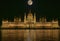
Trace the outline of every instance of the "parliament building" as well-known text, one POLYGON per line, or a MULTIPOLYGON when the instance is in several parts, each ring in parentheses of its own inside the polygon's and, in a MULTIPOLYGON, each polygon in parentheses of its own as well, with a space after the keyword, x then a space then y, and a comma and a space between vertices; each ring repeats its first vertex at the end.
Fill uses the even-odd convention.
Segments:
POLYGON ((34 26, 34 28, 39 27, 37 28, 46 27, 50 27, 48 28, 53 27, 55 27, 53 28, 59 27, 58 22, 58 20, 54 21, 56 20, 52 20, 51 22, 47 22, 45 17, 41 18, 39 18, 39 22, 36 21, 36 14, 34 12, 34 17, 31 11, 30 10, 27 16, 25 13, 24 17, 24 21, 22 22, 21 18, 19 18, 15 17, 13 22, 11 22, 7 20, 2 20, 2 27, 6 28, 4 27, 8 28, 15 27, 19 27, 26 28, 24 27, 28 28, 29 26, 33 28, 34 26))

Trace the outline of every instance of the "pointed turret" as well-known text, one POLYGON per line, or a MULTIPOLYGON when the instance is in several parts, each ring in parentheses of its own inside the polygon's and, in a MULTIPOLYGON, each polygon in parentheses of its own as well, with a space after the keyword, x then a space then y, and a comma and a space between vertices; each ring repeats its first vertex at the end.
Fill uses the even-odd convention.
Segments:
POLYGON ((19 22, 21 22, 21 18, 19 18, 19 22))
POLYGON ((17 19, 17 18, 15 15, 14 20, 15 23, 17 19))
POLYGON ((25 12, 24 19, 24 23, 26 23, 26 14, 25 12))
POLYGON ((46 15, 45 18, 45 23, 47 20, 46 19, 46 15))
POLYGON ((42 17, 41 20, 43 23, 46 22, 46 17, 42 17))
POLYGON ((28 12, 31 13, 31 10, 28 12))
POLYGON ((34 23, 36 23, 36 13, 34 13, 34 23))
POLYGON ((41 17, 39 21, 42 22, 42 18, 41 17))
POLYGON ((57 19, 56 22, 53 18, 52 23, 52 27, 59 27, 59 24, 57 19))

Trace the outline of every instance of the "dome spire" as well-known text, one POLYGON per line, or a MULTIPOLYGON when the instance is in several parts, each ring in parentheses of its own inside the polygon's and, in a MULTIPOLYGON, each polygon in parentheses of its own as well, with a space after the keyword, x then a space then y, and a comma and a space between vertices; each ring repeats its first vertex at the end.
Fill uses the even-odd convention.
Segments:
POLYGON ((30 8, 29 13, 31 13, 31 9, 30 8))

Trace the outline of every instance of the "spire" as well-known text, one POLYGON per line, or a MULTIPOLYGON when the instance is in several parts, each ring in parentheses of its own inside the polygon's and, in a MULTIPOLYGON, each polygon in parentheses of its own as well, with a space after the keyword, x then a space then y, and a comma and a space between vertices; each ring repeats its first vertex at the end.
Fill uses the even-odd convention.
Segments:
POLYGON ((31 9, 30 8, 29 13, 31 13, 31 9))
POLYGON ((46 19, 46 15, 45 18, 45 23, 47 20, 46 19))
POLYGON ((42 17, 41 20, 42 22, 46 22, 46 17, 42 17))
POLYGON ((31 9, 30 9, 27 17, 33 17, 32 12, 31 14, 31 9))
POLYGON ((41 17, 39 21, 42 22, 42 18, 41 17))
POLYGON ((21 22, 21 17, 19 17, 19 22, 21 22))
POLYGON ((24 19, 24 23, 26 23, 26 14, 25 12, 24 19))
POLYGON ((34 13, 34 23, 36 23, 36 13, 34 13))

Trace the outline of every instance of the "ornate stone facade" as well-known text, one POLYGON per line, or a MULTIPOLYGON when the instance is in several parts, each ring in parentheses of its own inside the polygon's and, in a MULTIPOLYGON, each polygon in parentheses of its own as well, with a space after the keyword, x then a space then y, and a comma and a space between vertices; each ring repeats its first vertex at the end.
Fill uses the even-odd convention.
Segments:
POLYGON ((14 22, 10 22, 7 20, 2 20, 2 27, 11 27, 9 28, 14 27, 24 27, 22 28, 26 27, 30 27, 28 26, 33 27, 59 27, 58 22, 58 20, 54 21, 53 19, 51 22, 47 22, 46 19, 47 18, 40 18, 40 22, 37 22, 36 20, 36 16, 35 12, 33 17, 33 15, 30 10, 28 14, 27 17, 25 13, 24 18, 24 22, 22 22, 21 18, 14 18, 14 22))

